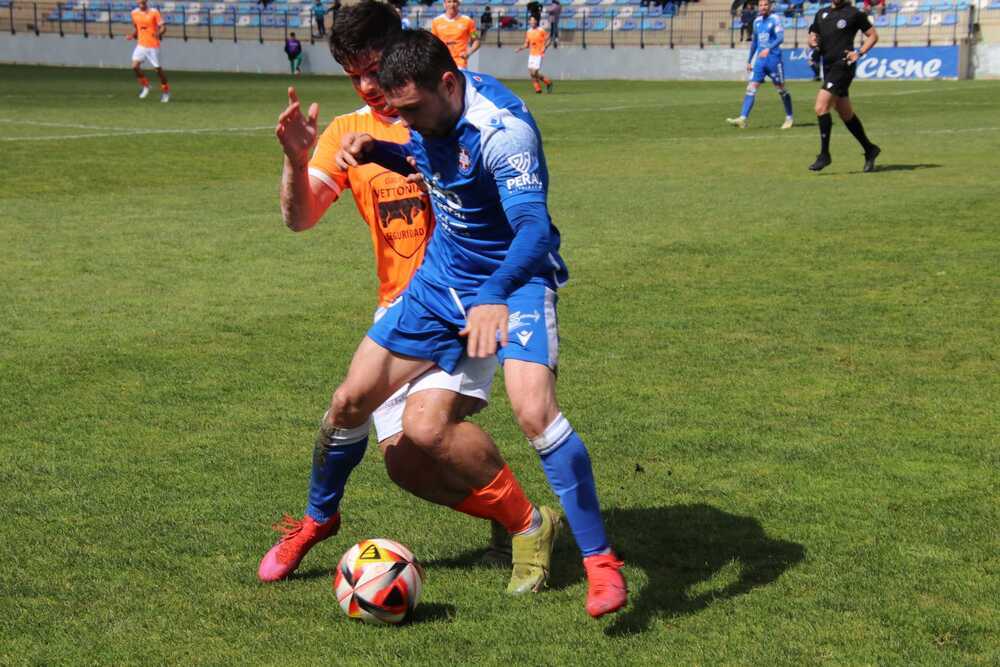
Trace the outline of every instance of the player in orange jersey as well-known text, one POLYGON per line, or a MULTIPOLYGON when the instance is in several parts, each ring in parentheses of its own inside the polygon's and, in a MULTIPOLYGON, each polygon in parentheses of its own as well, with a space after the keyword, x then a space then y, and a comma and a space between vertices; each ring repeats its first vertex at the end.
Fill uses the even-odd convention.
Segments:
MULTIPOLYGON (((387 3, 366 0, 342 9, 331 31, 331 51, 344 68, 366 107, 338 117, 318 136, 318 105, 312 104, 305 116, 293 88, 289 90, 289 105, 281 115, 275 132, 285 153, 280 202, 286 224, 295 232, 313 227, 344 191, 349 189, 373 240, 379 284, 378 319, 397 299, 420 264, 433 226, 430 202, 418 183, 373 164, 342 170, 334 162, 344 134, 363 132, 391 142, 408 142, 409 132, 386 102, 376 78, 382 48, 401 30, 399 16, 387 3)), ((513 547, 513 570, 507 591, 513 595, 538 590, 547 578, 552 547, 559 527, 559 515, 553 509, 532 506, 489 435, 463 418, 483 407, 488 399, 497 359, 465 359, 449 374, 432 365, 398 390, 373 414, 375 429, 389 475, 399 486, 426 500, 501 524, 513 547)), ((307 509, 302 520, 288 518, 280 539, 261 560, 257 574, 263 582, 286 578, 315 544, 339 531, 339 506, 349 474, 363 458, 369 430, 368 420, 359 427, 343 428, 331 420, 340 397, 335 393, 316 440, 307 509)))
POLYGON ((553 84, 551 80, 545 77, 541 71, 542 58, 551 41, 547 32, 538 26, 538 19, 532 15, 529 19, 529 28, 526 33, 524 44, 515 51, 519 52, 529 48, 528 70, 536 94, 542 94, 542 84, 544 84, 547 92, 551 93, 553 84))
POLYGON ((134 31, 125 39, 139 41, 132 54, 132 67, 142 88, 139 95, 140 99, 145 98, 149 92, 149 82, 142 71, 142 63, 146 62, 155 69, 160 80, 161 92, 161 102, 165 103, 169 101, 170 95, 169 85, 165 74, 160 64, 160 48, 161 40, 167 30, 160 13, 157 9, 149 9, 147 0, 138 0, 138 7, 132 10, 131 15, 134 31))
POLYGON ((459 14, 460 0, 444 0, 445 12, 434 18, 431 25, 431 32, 446 44, 458 67, 464 69, 468 67, 468 58, 480 48, 481 44, 474 20, 467 15, 459 14))

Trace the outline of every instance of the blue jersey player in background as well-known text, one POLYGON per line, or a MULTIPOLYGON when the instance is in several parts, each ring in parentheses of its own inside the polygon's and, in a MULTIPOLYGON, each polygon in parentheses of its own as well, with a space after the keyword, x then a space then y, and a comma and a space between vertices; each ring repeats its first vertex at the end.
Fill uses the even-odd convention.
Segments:
POLYGON ((628 590, 620 571, 623 565, 612 550, 606 536, 588 450, 556 403, 555 384, 559 342, 556 311, 557 290, 569 277, 559 252, 560 238, 547 210, 548 173, 539 130, 523 102, 492 77, 458 69, 444 44, 426 30, 403 31, 382 53, 378 82, 387 100, 411 131, 407 145, 378 141, 363 133, 344 134, 337 160, 341 169, 372 161, 398 173, 421 177, 430 194, 436 224, 423 261, 406 290, 369 331, 340 390, 348 423, 364 418, 351 404, 364 408, 377 402, 402 377, 417 370, 422 359, 448 371, 465 355, 474 358, 496 354, 502 364, 508 396, 521 429, 540 456, 543 471, 560 501, 582 556, 588 583, 586 611, 595 618, 624 607, 628 590))
POLYGON ((782 100, 786 117, 781 129, 790 129, 793 125, 793 117, 791 96, 785 88, 781 46, 784 32, 781 18, 772 14, 770 0, 759 0, 759 16, 754 20, 752 41, 748 58, 747 69, 750 75, 740 115, 735 118, 726 118, 727 122, 739 128, 745 128, 756 97, 757 90, 766 77, 770 77, 782 100))

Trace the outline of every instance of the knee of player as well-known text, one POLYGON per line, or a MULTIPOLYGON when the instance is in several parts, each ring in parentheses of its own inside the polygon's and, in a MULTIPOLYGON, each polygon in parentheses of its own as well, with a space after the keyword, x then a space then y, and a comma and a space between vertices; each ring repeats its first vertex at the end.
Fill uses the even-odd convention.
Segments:
POLYGON ((445 421, 432 415, 426 411, 411 409, 408 404, 403 416, 403 433, 406 439, 415 446, 424 450, 433 450, 439 447, 443 441, 445 434, 445 421))
POLYGON ((558 414, 558 409, 541 401, 533 403, 524 403, 513 408, 522 433, 529 439, 533 439, 544 433, 558 414))
POLYGON ((829 110, 827 106, 818 100, 815 105, 815 112, 818 116, 826 114, 829 110))
POLYGON ((746 93, 749 95, 755 95, 757 91, 757 85, 752 82, 747 84, 746 93))

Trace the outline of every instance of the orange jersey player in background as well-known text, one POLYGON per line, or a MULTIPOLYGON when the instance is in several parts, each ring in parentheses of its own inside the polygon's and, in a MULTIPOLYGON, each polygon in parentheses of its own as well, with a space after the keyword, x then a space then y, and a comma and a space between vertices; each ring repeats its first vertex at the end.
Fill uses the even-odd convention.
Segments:
POLYGON ((431 32, 446 44, 458 67, 464 69, 468 67, 468 58, 480 48, 481 44, 474 20, 468 16, 459 14, 460 0, 445 0, 445 13, 434 18, 431 25, 431 32))
POLYGON ((132 68, 141 87, 140 99, 145 98, 149 92, 149 82, 142 72, 142 63, 147 62, 155 69, 159 78, 161 87, 161 102, 166 103, 170 98, 169 85, 165 74, 160 64, 160 47, 162 38, 167 30, 160 13, 157 9, 149 9, 147 0, 138 0, 138 7, 132 10, 131 19, 135 30, 125 38, 129 40, 135 39, 138 43, 132 54, 132 68))
POLYGON ((529 29, 526 33, 524 44, 515 51, 519 52, 529 48, 528 70, 536 94, 541 94, 543 83, 547 92, 551 93, 553 84, 551 80, 543 75, 540 68, 545 51, 550 44, 549 33, 539 27, 537 18, 532 15, 529 19, 529 29))
MULTIPOLYGON (((358 131, 389 142, 406 143, 410 132, 399 120, 396 110, 389 106, 378 83, 379 60, 384 46, 401 32, 400 16, 387 3, 364 0, 341 9, 331 31, 330 48, 366 106, 356 112, 337 117, 318 138, 318 105, 312 104, 304 115, 294 89, 289 89, 289 105, 279 117, 276 133, 285 155, 281 187, 281 208, 286 225, 295 232, 312 228, 346 189, 350 189, 358 209, 369 228, 375 252, 379 285, 378 319, 393 305, 419 266, 434 226, 429 199, 417 182, 373 164, 340 169, 334 159, 346 137, 358 131)), ((517 594, 539 591, 548 576, 552 548, 560 523, 556 511, 532 505, 489 435, 464 418, 487 403, 497 362, 495 357, 462 359, 452 374, 432 365, 401 386, 386 379, 385 394, 399 387, 381 406, 367 405, 390 478, 399 486, 421 498, 494 523, 491 561, 514 561, 507 592, 517 594)), ((322 421, 313 452, 307 507, 302 519, 287 518, 280 537, 259 563, 258 576, 264 582, 281 580, 293 572, 311 548, 340 530, 340 504, 351 471, 363 460, 369 432, 368 419, 356 426, 344 424, 345 403, 338 388, 322 421)), ((348 375, 356 371, 354 366, 378 345, 366 337, 359 345, 348 375)))

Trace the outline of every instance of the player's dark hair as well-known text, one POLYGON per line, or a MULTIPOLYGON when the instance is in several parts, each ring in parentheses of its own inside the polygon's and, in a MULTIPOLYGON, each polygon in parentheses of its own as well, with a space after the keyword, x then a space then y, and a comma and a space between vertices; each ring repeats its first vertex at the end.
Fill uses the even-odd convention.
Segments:
POLYGON ((401 32, 382 52, 379 73, 379 85, 384 90, 397 90, 412 82, 418 87, 427 90, 436 90, 444 73, 451 71, 458 77, 459 71, 446 45, 431 33, 425 30, 407 30, 401 32))
POLYGON ((329 46, 334 59, 341 65, 346 67, 355 59, 366 53, 382 51, 402 30, 401 20, 396 11, 387 3, 374 0, 363 0, 355 4, 345 6, 338 11, 330 33, 329 46))

